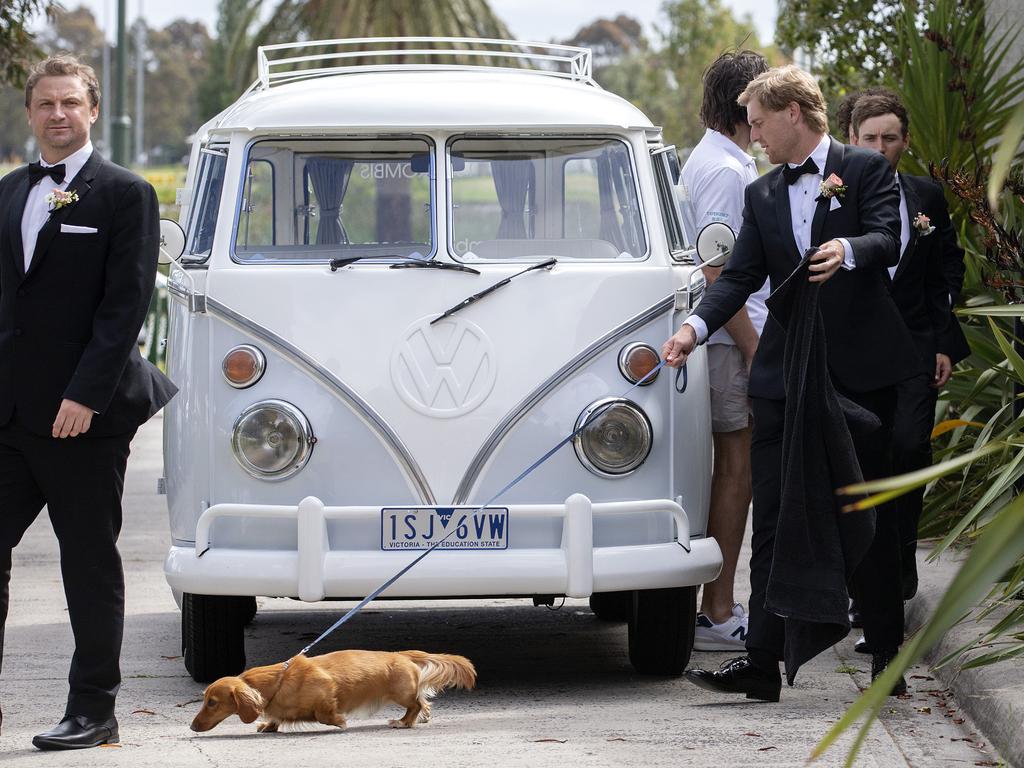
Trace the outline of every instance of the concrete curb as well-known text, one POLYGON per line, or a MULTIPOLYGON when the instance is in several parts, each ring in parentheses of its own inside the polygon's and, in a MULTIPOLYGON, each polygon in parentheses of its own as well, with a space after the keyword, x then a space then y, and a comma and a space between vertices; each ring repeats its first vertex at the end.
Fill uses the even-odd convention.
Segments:
MULTIPOLYGON (((1024 663, 1012 660, 1000 664, 957 672, 953 663, 933 671, 937 679, 952 690, 957 702, 1007 763, 1014 768, 1024 768, 1024 663)), ((920 586, 918 593, 906 606, 907 632, 915 632, 931 616, 944 592, 958 571, 963 556, 955 552, 946 552, 935 562, 925 561, 931 549, 924 545, 919 548, 918 563, 920 586)), ((985 632, 1006 613, 997 611, 980 623, 969 618, 948 632, 925 659, 931 665, 985 632)))

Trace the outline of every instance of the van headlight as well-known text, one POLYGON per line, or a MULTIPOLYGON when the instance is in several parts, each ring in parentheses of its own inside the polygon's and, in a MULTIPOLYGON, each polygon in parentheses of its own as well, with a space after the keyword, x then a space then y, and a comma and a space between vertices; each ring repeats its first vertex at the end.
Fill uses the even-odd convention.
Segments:
POLYGON ((576 423, 576 430, 580 430, 573 440, 577 457, 586 468, 595 474, 605 477, 621 477, 629 474, 641 466, 650 453, 653 442, 653 430, 650 420, 640 407, 626 398, 606 398, 593 403, 582 412, 576 423))
POLYGON ((232 433, 232 448, 235 458, 246 472, 259 479, 279 480, 289 477, 299 471, 308 462, 315 440, 309 422, 301 411, 289 403, 278 400, 267 400, 250 405, 240 415, 234 425, 232 433))

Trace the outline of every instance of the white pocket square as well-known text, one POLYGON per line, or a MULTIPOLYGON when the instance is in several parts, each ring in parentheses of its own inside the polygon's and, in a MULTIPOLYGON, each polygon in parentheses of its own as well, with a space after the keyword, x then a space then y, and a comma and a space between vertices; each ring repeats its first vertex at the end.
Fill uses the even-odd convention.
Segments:
POLYGON ((834 211, 842 207, 840 202, 837 196, 834 196, 831 198, 829 212, 834 211))
POLYGON ((61 224, 60 233, 83 234, 94 234, 98 232, 97 228, 93 227, 64 224, 61 224))

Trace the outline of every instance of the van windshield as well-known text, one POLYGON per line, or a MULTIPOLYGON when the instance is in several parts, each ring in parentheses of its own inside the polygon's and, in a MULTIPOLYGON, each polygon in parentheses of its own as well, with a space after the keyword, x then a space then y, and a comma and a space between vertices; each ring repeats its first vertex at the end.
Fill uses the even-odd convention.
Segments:
POLYGON ((647 256, 647 246, 632 163, 626 143, 615 139, 550 138, 468 138, 455 140, 450 144, 452 222, 449 246, 455 258, 468 262, 486 260, 525 261, 550 256, 563 260, 637 260, 647 256))
POLYGON ((261 140, 251 147, 246 164, 234 243, 234 259, 244 262, 315 263, 350 257, 399 257, 430 258, 434 252, 432 168, 432 144, 420 139, 261 140))

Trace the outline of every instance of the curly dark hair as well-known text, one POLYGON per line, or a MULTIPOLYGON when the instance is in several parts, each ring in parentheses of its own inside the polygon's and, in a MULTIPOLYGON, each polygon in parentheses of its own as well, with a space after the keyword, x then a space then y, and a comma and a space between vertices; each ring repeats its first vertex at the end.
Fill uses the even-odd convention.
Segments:
POLYGON ((851 92, 844 97, 837 107, 835 117, 840 137, 845 141, 851 139, 850 129, 853 112, 859 98, 866 96, 881 96, 894 99, 901 103, 900 98, 896 92, 886 87, 871 87, 863 90, 851 92))
POLYGON ((900 120, 902 137, 906 138, 909 127, 909 119, 907 111, 901 99, 896 94, 882 94, 878 95, 867 95, 857 100, 852 113, 850 126, 856 134, 860 135, 860 128, 864 121, 874 117, 890 114, 894 115, 900 120))
POLYGON ((735 135, 735 125, 747 123, 746 109, 737 103, 737 99, 751 80, 768 70, 767 60, 761 54, 751 50, 725 51, 703 72, 703 99, 700 112, 701 121, 705 127, 730 136, 735 135))

